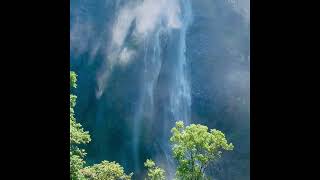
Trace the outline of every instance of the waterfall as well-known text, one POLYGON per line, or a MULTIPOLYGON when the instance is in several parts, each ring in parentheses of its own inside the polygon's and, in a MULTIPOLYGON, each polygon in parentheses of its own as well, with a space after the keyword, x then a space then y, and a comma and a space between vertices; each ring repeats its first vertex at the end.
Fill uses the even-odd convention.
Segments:
MULTIPOLYGON (((130 117, 132 132, 129 144, 131 144, 131 156, 133 160, 133 170, 137 175, 143 171, 143 162, 145 157, 141 157, 143 150, 141 149, 144 145, 141 136, 149 130, 159 125, 153 145, 158 147, 158 153, 153 158, 164 166, 169 171, 169 177, 173 176, 174 164, 170 154, 171 150, 169 142, 170 130, 176 121, 181 120, 188 122, 190 119, 191 98, 189 77, 188 72, 188 65, 186 55, 186 36, 188 27, 192 19, 191 5, 189 0, 118 0, 120 1, 91 2, 89 1, 73 2, 74 6, 79 5, 79 11, 73 11, 72 18, 74 17, 77 23, 73 25, 71 33, 71 44, 79 44, 79 48, 74 49, 81 53, 90 46, 89 40, 98 34, 94 41, 92 52, 89 52, 90 58, 94 58, 100 51, 104 59, 96 73, 96 80, 97 84, 96 95, 97 101, 103 101, 102 99, 106 94, 108 88, 112 87, 110 80, 113 76, 114 71, 120 68, 125 68, 129 69, 134 64, 139 64, 139 69, 138 73, 134 75, 137 81, 136 87, 130 88, 137 88, 136 101, 130 117), (111 10, 106 12, 108 18, 104 28, 101 24, 93 24, 96 22, 104 22, 103 20, 91 19, 84 13, 100 14, 92 17, 102 17, 103 11, 95 12, 94 9, 101 9, 102 4, 111 10), (87 20, 80 19, 79 16, 87 16, 87 20), (159 96, 165 97, 159 101, 159 96), (90 7, 94 10, 89 11, 90 7)), ((96 122, 94 126, 105 125, 103 113, 97 113, 96 122)), ((96 141, 99 145, 99 151, 103 152, 107 146, 96 141)), ((99 134, 99 137, 106 133, 98 128, 95 133, 99 134)), ((103 111, 104 107, 99 106, 98 110, 103 111)))
POLYGON ((173 179, 176 165, 172 156, 171 145, 168 141, 171 135, 170 131, 177 121, 183 120, 185 124, 200 123, 212 128, 223 129, 228 137, 232 136, 237 148, 226 167, 230 168, 229 174, 216 173, 214 169, 209 173, 219 179, 224 180, 233 177, 238 180, 246 180, 249 175, 249 112, 249 29, 250 15, 248 6, 249 0, 132 0, 71 0, 70 33, 71 69, 78 73, 77 104, 77 118, 90 133, 93 141, 85 147, 88 153, 87 158, 88 164, 98 163, 103 160, 116 161, 122 165, 127 172, 134 172, 134 179, 143 179, 145 172, 143 162, 148 158, 155 160, 156 164, 164 168, 168 179, 173 179))
MULTIPOLYGON (((171 118, 160 120, 163 121, 174 121, 181 120, 188 121, 190 118, 190 108, 191 104, 190 87, 188 80, 187 63, 185 54, 186 48, 186 32, 191 19, 191 7, 189 1, 153 1, 149 0, 137 5, 136 9, 142 9, 146 10, 146 7, 151 8, 157 6, 158 9, 151 9, 155 12, 148 14, 143 10, 143 16, 152 16, 150 17, 139 17, 142 19, 136 19, 137 25, 135 31, 143 34, 138 33, 134 35, 140 43, 143 61, 141 90, 137 108, 133 120, 134 122, 132 138, 133 136, 133 152, 135 164, 135 171, 140 171, 141 163, 139 148, 139 139, 141 139, 142 124, 144 119, 151 121, 154 121, 155 117, 154 109, 156 108, 154 91, 157 86, 157 82, 159 78, 161 67, 165 57, 168 57, 167 61, 173 61, 172 73, 170 71, 170 84, 168 85, 169 99, 166 105, 167 111, 170 112, 171 118), (161 43, 163 35, 178 41, 172 41, 173 52, 169 51, 170 53, 164 56, 165 52, 161 51, 161 43), (147 21, 145 25, 143 20, 147 21), (149 24, 150 21, 155 24, 149 24)), ((173 163, 170 157, 169 137, 170 129, 164 128, 163 137, 159 137, 160 141, 159 145, 163 151, 167 161, 166 165, 168 170, 172 170, 173 163)), ((170 176, 174 175, 171 171, 170 176)), ((166 123, 171 125, 173 123, 166 123)))
POLYGON ((189 1, 184 1, 183 5, 182 3, 183 8, 182 25, 181 29, 179 33, 179 42, 177 48, 178 54, 178 58, 176 59, 177 63, 176 68, 175 66, 174 82, 171 88, 170 101, 170 108, 173 114, 173 120, 182 120, 189 123, 190 118, 191 98, 190 85, 188 79, 188 71, 186 54, 186 35, 188 27, 192 20, 191 6, 189 1))

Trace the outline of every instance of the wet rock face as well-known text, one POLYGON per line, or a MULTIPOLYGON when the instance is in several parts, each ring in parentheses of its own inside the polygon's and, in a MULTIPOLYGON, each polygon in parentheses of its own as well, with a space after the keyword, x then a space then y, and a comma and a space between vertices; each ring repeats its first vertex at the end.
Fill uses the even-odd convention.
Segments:
POLYGON ((71 0, 70 28, 70 35, 71 69, 76 71, 78 75, 78 88, 74 91, 78 96, 76 111, 77 118, 90 133, 93 141, 86 147, 88 154, 87 159, 88 163, 97 163, 104 159, 117 161, 124 166, 126 170, 135 172, 135 178, 140 179, 144 172, 143 163, 146 158, 152 158, 168 169, 174 168, 174 162, 170 157, 170 148, 168 141, 170 130, 176 120, 184 120, 190 123, 202 123, 211 128, 216 128, 222 130, 235 146, 235 150, 225 156, 213 166, 209 168, 207 174, 211 175, 220 180, 249 180, 250 152, 249 148, 250 122, 249 108, 250 92, 250 66, 249 21, 247 1, 203 0, 192 1, 166 0, 134 0, 117 0, 77 1, 71 0))

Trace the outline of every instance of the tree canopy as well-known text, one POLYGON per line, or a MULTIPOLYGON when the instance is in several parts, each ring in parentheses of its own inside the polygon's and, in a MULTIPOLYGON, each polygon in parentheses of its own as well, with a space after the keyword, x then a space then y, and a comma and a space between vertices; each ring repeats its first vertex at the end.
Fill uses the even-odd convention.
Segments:
MULTIPOLYGON (((89 133, 82 128, 81 124, 76 122, 74 108, 76 104, 76 98, 78 97, 70 93, 70 178, 73 180, 80 180, 84 179, 84 177, 80 170, 84 167, 85 163, 84 158, 86 154, 84 150, 79 148, 78 145, 83 144, 89 143, 91 141, 89 133)), ((77 76, 74 72, 70 72, 70 90, 77 87, 76 80, 77 82, 77 76)))
MULTIPOLYGON (((85 150, 78 147, 80 145, 89 143, 91 140, 89 132, 84 130, 81 124, 76 122, 74 108, 76 104, 76 98, 78 97, 70 93, 70 179, 73 180, 130 180, 133 174, 126 175, 123 168, 118 163, 114 162, 103 161, 99 164, 96 164, 92 166, 86 166, 85 168, 86 163, 84 159, 86 154, 85 150)), ((70 90, 77 87, 76 80, 77 82, 77 75, 71 71, 70 74, 70 90)))
POLYGON ((221 157, 223 150, 233 150, 234 147, 232 143, 228 143, 227 139, 226 139, 224 134, 220 131, 215 129, 208 131, 208 127, 198 124, 192 124, 185 127, 183 121, 178 121, 180 122, 176 122, 176 126, 171 130, 172 134, 170 140, 173 145, 173 157, 177 160, 178 164, 177 168, 176 175, 178 179, 189 180, 199 180, 206 179, 205 170, 209 163, 214 161, 221 157))
MULTIPOLYGON (((204 180, 208 178, 205 175, 205 170, 208 164, 220 158, 223 152, 233 150, 233 144, 228 142, 223 132, 215 129, 208 131, 208 127, 200 124, 192 124, 186 127, 182 121, 178 121, 171 131, 172 135, 170 141, 172 144, 173 157, 177 160, 176 178, 183 180, 204 180)), ((115 162, 103 161, 101 163, 90 166, 86 166, 85 157, 86 153, 84 149, 79 148, 79 145, 89 143, 91 140, 89 132, 84 130, 81 124, 76 121, 74 109, 76 102, 77 96, 70 93, 70 176, 71 180, 130 180, 133 174, 126 175, 122 166, 115 162)), ((144 165, 148 170, 146 180, 166 180, 165 171, 159 167, 151 160, 147 159, 144 165)), ((77 76, 74 72, 70 72, 70 90, 77 87, 77 76)))
POLYGON ((94 164, 96 165, 86 167, 81 171, 86 178, 86 179, 91 180, 130 180, 133 173, 126 175, 123 168, 117 163, 115 162, 103 161, 99 164, 94 164))
POLYGON ((149 159, 148 158, 144 164, 144 165, 148 170, 147 176, 146 180, 163 180, 167 179, 165 177, 165 171, 159 167, 156 166, 154 162, 155 161, 153 161, 149 159))

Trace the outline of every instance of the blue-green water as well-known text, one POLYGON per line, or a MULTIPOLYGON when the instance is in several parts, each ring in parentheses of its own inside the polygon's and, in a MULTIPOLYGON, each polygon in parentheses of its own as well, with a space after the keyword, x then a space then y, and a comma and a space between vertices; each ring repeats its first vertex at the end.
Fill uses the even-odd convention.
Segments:
POLYGON ((250 176, 250 102, 250 72, 249 1, 200 0, 91 0, 71 0, 70 19, 70 36, 71 68, 78 73, 78 87, 76 91, 78 102, 76 108, 77 118, 91 134, 92 142, 85 147, 88 153, 87 158, 88 163, 98 163, 102 160, 115 160, 125 167, 126 171, 135 173, 135 179, 142 179, 144 172, 143 163, 147 157, 154 159, 167 170, 169 180, 173 177, 175 164, 170 155, 170 145, 168 139, 170 135, 170 131, 176 120, 183 120, 187 123, 201 123, 213 128, 221 129, 236 147, 232 153, 228 153, 214 166, 209 168, 207 173, 219 180, 247 180, 250 176))

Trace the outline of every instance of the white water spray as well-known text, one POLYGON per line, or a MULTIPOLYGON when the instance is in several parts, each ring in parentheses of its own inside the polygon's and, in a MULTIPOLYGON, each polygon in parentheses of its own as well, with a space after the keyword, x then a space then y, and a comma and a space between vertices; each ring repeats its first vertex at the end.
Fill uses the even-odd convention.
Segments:
MULTIPOLYGON (((135 164, 135 172, 139 172, 141 167, 140 152, 139 148, 143 122, 144 118, 150 121, 155 120, 154 111, 156 107, 154 94, 161 71, 162 65, 164 61, 171 61, 174 67, 170 67, 170 81, 167 86, 168 96, 168 101, 165 106, 170 118, 161 120, 165 124, 174 124, 175 121, 182 120, 188 123, 190 118, 191 98, 190 87, 188 77, 186 51, 186 36, 188 27, 192 20, 192 14, 190 0, 149 0, 139 1, 141 0, 127 2, 122 6, 116 14, 116 18, 111 29, 111 41, 109 46, 106 50, 106 66, 98 75, 97 79, 98 85, 98 89, 96 94, 98 98, 102 95, 108 84, 108 80, 112 73, 114 67, 119 66, 129 66, 132 61, 143 61, 141 85, 141 89, 138 101, 133 118, 132 147, 135 164), (171 38, 171 48, 169 51, 168 59, 163 59, 162 44, 161 39, 162 35, 171 38), (133 48, 126 42, 128 38, 135 40, 135 44, 138 48, 133 48), (139 53, 143 53, 143 59, 135 58, 139 53)), ((167 163, 165 165, 170 180, 174 175, 174 164, 170 154, 171 149, 169 143, 170 128, 168 129, 163 129, 163 137, 159 137, 157 141, 162 151, 167 163)))

